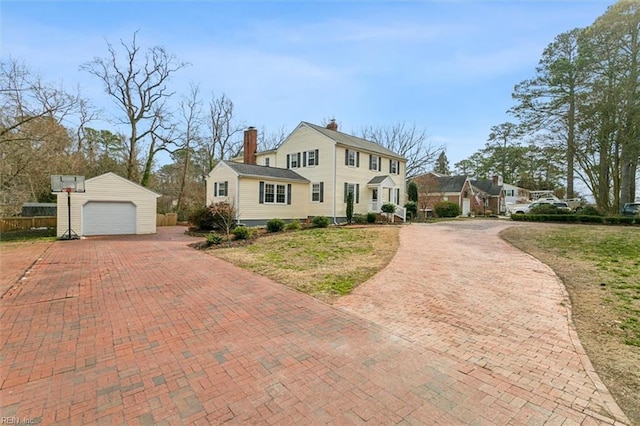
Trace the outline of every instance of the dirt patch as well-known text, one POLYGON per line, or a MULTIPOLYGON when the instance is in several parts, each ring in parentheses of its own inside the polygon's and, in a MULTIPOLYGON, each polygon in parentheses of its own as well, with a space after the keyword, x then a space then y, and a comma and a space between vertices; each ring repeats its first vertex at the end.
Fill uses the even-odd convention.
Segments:
MULTIPOLYGON (((585 260, 578 253, 552 249, 539 242, 564 225, 537 224, 530 226, 521 226, 509 228, 501 233, 501 237, 518 248, 532 255, 552 268, 564 283, 571 300, 572 318, 582 344, 599 376, 633 424, 640 424, 640 405, 637 400, 640 393, 640 347, 626 344, 620 314, 610 302, 614 291, 608 283, 610 277, 592 261, 585 260)), ((600 229, 594 226, 593 231, 600 229)))

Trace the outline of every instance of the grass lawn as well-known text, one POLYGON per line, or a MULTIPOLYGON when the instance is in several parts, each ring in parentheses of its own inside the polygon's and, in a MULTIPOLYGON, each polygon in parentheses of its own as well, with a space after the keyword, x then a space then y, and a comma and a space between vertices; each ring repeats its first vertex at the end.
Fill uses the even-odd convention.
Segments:
POLYGON ((56 229, 52 228, 50 229, 41 229, 27 230, 6 232, 0 233, 0 242, 19 241, 37 240, 41 239, 46 240, 55 240, 56 234, 56 229))
POLYGON ((639 227, 535 224, 531 226, 522 226, 506 229, 501 235, 505 240, 549 265, 564 282, 572 303, 572 318, 578 332, 581 342, 600 377, 612 393, 633 424, 640 424, 640 405, 637 400, 640 393, 640 231, 639 227))
POLYGON ((399 226, 374 226, 372 227, 342 227, 296 231, 263 236, 250 245, 226 248, 222 247, 209 251, 214 255, 242 267, 263 275, 297 290, 329 302, 342 295, 348 294, 354 288, 367 280, 389 263, 399 247, 399 226))

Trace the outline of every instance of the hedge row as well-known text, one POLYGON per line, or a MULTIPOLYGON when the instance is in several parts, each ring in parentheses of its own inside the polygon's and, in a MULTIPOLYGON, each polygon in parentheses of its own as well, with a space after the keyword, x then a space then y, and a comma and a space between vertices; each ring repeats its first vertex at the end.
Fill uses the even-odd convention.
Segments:
POLYGON ((636 216, 599 216, 591 215, 569 214, 560 215, 556 214, 519 214, 517 215, 511 215, 511 219, 515 221, 544 222, 586 223, 626 225, 640 225, 640 217, 636 216))

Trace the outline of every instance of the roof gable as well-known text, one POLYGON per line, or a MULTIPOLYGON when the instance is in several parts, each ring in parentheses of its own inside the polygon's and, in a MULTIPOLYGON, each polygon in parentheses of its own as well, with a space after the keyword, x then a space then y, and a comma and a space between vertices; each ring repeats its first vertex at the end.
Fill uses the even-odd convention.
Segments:
POLYGON ((86 184, 89 184, 89 188, 93 182, 108 181, 114 181, 118 184, 125 185, 130 185, 151 195, 157 198, 163 196, 149 189, 131 181, 112 172, 107 172, 107 173, 87 179, 85 182, 85 189, 88 189, 86 184))
POLYGON ((374 142, 370 141, 338 131, 329 129, 306 122, 302 121, 287 138, 283 144, 301 127, 305 126, 315 131, 325 137, 340 145, 374 153, 401 160, 406 161, 402 156, 374 142))
POLYGON ((445 193, 452 192, 460 193, 463 189, 465 184, 468 179, 467 176, 462 175, 460 176, 436 176, 438 183, 440 191, 445 193))
POLYGON ((492 180, 486 179, 481 179, 479 180, 472 180, 471 183, 474 187, 478 188, 481 191, 493 196, 498 196, 502 193, 502 189, 503 189, 502 185, 494 185, 492 180))

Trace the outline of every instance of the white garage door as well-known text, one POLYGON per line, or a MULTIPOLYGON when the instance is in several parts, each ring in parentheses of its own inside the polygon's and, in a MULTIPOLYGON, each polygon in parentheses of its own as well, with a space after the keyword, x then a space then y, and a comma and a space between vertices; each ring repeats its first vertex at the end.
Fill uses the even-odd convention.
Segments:
POLYGON ((83 208, 83 235, 115 235, 136 234, 136 206, 130 202, 108 202, 88 201, 83 208))

